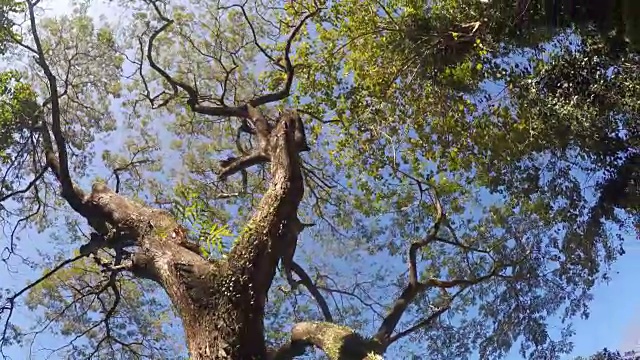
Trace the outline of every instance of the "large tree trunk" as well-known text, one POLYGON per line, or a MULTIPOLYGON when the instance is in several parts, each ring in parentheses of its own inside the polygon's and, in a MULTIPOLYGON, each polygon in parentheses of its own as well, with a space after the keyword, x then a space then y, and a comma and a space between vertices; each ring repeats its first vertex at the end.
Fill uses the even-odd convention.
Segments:
MULTIPOLYGON (((69 201, 79 213, 86 217, 99 234, 94 234, 95 243, 86 244, 80 251, 92 255, 96 249, 106 247, 121 251, 126 247, 136 246, 120 264, 113 264, 112 269, 125 269, 137 276, 153 280, 164 288, 183 322, 191 359, 196 360, 228 359, 239 360, 266 359, 263 322, 266 297, 280 259, 295 245, 299 224, 297 209, 304 191, 298 152, 303 148, 298 135, 302 130, 302 123, 296 113, 283 116, 275 127, 262 135, 264 141, 258 156, 271 162, 271 183, 254 214, 226 258, 213 261, 206 260, 188 240, 186 231, 170 213, 135 203, 100 184, 94 185, 91 194, 84 196, 76 186, 62 195, 77 201, 69 201)), ((231 160, 225 163, 237 171, 255 163, 255 154, 231 160)), ((256 121, 264 121, 262 129, 266 129, 266 120, 256 113, 256 121)))
MULTIPOLYGON (((203 309, 194 309, 194 313, 190 316, 190 320, 184 323, 188 344, 190 359, 195 360, 226 359, 266 359, 266 351, 262 329, 262 319, 258 316, 253 316, 253 320, 240 318, 243 314, 237 311, 226 313, 203 309), (256 324, 256 328, 252 327, 251 323, 256 324)), ((252 313, 247 311, 248 317, 252 317, 252 313)))

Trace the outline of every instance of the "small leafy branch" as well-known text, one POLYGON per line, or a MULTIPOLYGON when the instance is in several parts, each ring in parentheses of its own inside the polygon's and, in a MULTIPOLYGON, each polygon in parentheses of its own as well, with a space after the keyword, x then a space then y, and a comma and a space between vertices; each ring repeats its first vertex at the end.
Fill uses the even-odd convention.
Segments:
POLYGON ((184 187, 179 187, 176 191, 177 196, 174 198, 172 211, 177 218, 188 228, 194 233, 198 235, 197 242, 204 257, 209 259, 223 255, 226 252, 225 239, 229 238, 234 236, 227 223, 222 225, 214 221, 214 217, 208 203, 204 201, 198 192, 184 187))

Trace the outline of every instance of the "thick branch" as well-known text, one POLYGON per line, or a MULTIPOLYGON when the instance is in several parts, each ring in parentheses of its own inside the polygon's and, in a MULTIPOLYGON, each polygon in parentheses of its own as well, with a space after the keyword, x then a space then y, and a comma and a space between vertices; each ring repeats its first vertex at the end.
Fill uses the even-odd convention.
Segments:
POLYGON ((291 358, 283 356, 294 352, 289 349, 299 350, 305 346, 314 346, 324 352, 332 360, 379 360, 383 358, 379 355, 384 351, 378 342, 363 338, 351 329, 347 327, 325 322, 304 322, 294 325, 292 330, 290 342, 283 347, 284 351, 277 350, 274 359, 282 360, 291 358))
POLYGON ((267 162, 270 160, 267 154, 256 152, 239 158, 231 157, 227 159, 220 162, 220 167, 219 178, 223 180, 232 175, 236 173, 247 169, 250 167, 267 162))
POLYGON ((67 147, 61 125, 60 95, 57 88, 57 80, 46 59, 42 44, 37 29, 34 9, 38 2, 29 1, 28 6, 30 26, 35 45, 36 61, 45 74, 48 84, 50 95, 40 107, 34 102, 28 106, 33 107, 31 113, 35 120, 39 118, 47 167, 52 170, 61 187, 62 196, 72 208, 75 211, 87 219, 92 227, 101 233, 106 233, 106 223, 100 216, 96 216, 95 209, 88 203, 86 194, 74 183, 69 170, 67 147), (44 115, 44 109, 51 105, 51 129, 49 126, 44 115))
POLYGON ((263 114, 256 108, 250 104, 247 107, 248 116, 253 122, 254 127, 256 131, 254 132, 257 134, 259 142, 259 151, 265 152, 269 152, 269 138, 271 130, 267 121, 263 114))
MULTIPOLYGON (((238 158, 234 157, 230 157, 220 162, 220 171, 219 176, 222 180, 238 172, 247 170, 249 167, 271 161, 271 153, 275 150, 271 137, 273 129, 259 110, 250 105, 247 105, 248 117, 253 123, 253 128, 249 127, 245 122, 238 131, 245 131, 258 136, 259 143, 258 148, 251 153, 246 154, 244 149, 239 149, 244 155, 238 158), (247 129, 243 130, 246 125, 247 129)), ((296 153, 310 150, 309 145, 307 143, 304 125, 296 110, 282 116, 283 118, 287 117, 291 118, 292 124, 291 132, 293 135, 293 149, 296 153)))
POLYGON ((295 141, 295 133, 297 128, 301 123, 297 113, 292 112, 282 116, 268 138, 269 146, 269 155, 271 162, 271 182, 255 213, 248 223, 244 234, 229 253, 228 259, 234 270, 246 274, 248 280, 252 282, 251 287, 257 291, 259 304, 263 301, 274 276, 278 261, 283 257, 284 253, 289 246, 285 240, 294 232, 297 238, 297 234, 294 222, 297 218, 297 210, 303 195, 304 189, 299 156, 295 141))
POLYGON ((284 344, 275 350, 271 350, 268 356, 268 360, 291 360, 299 356, 303 356, 305 354, 306 348, 311 345, 300 341, 290 342, 284 344))

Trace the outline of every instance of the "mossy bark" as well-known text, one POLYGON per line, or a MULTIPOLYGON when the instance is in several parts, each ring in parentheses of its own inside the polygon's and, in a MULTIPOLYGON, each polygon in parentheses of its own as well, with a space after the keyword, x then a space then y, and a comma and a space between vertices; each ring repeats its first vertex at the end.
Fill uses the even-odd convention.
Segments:
POLYGON ((120 248, 135 245, 135 251, 131 253, 126 268, 135 275, 153 280, 164 288, 183 323, 191 360, 212 360, 216 359, 255 360, 267 358, 263 325, 266 297, 280 260, 290 246, 290 235, 299 233, 297 212, 304 190, 299 157, 301 146, 296 139, 302 125, 298 116, 294 113, 284 115, 270 132, 262 149, 271 164, 271 183, 243 233, 225 259, 209 262, 190 246, 185 229, 168 212, 138 204, 100 184, 95 185, 90 195, 82 196, 80 190, 73 188, 76 198, 75 207, 105 239, 107 233, 116 234, 94 246, 85 246, 81 250, 88 254, 101 247, 120 248))

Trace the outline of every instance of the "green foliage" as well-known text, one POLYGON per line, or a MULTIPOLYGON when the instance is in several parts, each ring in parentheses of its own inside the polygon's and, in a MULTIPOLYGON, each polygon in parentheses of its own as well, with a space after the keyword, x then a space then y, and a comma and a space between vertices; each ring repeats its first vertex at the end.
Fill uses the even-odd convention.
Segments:
POLYGON ((36 112, 39 110, 35 102, 36 96, 31 86, 23 81, 23 78, 19 72, 14 70, 11 70, 0 73, 0 149, 3 163, 8 162, 13 142, 31 128, 37 124, 36 112))
POLYGON ((198 234, 197 243, 201 245, 201 249, 203 256, 210 259, 220 256, 226 252, 229 244, 224 241, 233 236, 227 224, 221 225, 215 222, 211 215, 210 207, 200 194, 185 188, 178 188, 176 191, 177 196, 173 204, 173 212, 177 218, 181 220, 193 233, 198 234))
POLYGON ((597 353, 587 357, 577 357, 573 360, 622 360, 623 358, 619 351, 611 351, 605 348, 597 353))
POLYGON ((5 54, 9 49, 11 44, 15 39, 19 39, 21 35, 20 31, 17 31, 17 25, 16 20, 27 8, 27 1, 3 0, 0 3, 0 54, 5 54))
MULTIPOLYGON (((98 266, 88 259, 74 263, 71 267, 58 272, 47 281, 41 283, 30 291, 25 302, 26 308, 36 314, 35 321, 41 325, 32 332, 22 331, 28 341, 38 341, 44 331, 62 338, 83 334, 83 341, 66 346, 58 346, 57 352, 61 357, 72 358, 76 356, 96 356, 93 350, 100 347, 101 342, 108 346, 101 356, 108 358, 130 357, 135 358, 134 354, 146 350, 135 342, 144 342, 151 347, 150 353, 156 356, 171 358, 176 350, 171 348, 177 345, 166 332, 171 328, 166 324, 175 316, 162 300, 162 295, 149 283, 119 275, 111 285, 98 266), (115 339, 130 339, 131 344, 118 344, 115 339), (105 328, 113 338, 105 338, 105 328), (104 316, 113 310, 111 319, 104 316), (141 307, 148 310, 141 313, 141 307), (115 295, 116 288, 120 295, 115 295)), ((43 261, 43 274, 50 270, 43 261)))
MULTIPOLYGON (((476 321, 496 321, 525 337, 521 355, 534 357, 546 347, 565 350, 567 344, 542 341, 545 325, 535 320, 537 312, 556 313, 565 320, 576 314, 587 316, 588 293, 622 252, 621 234, 635 234, 630 224, 637 205, 638 181, 627 175, 620 181, 620 161, 632 162, 638 145, 637 95, 631 84, 637 84, 634 55, 623 48, 612 49, 611 38, 579 28, 573 33, 563 32, 567 23, 560 26, 550 25, 540 2, 532 2, 531 12, 519 13, 512 2, 440 1, 427 8, 425 2, 341 2, 332 6, 306 41, 310 43, 301 76, 297 101, 310 113, 337 121, 328 126, 333 136, 320 142, 328 151, 325 168, 335 166, 345 177, 350 192, 332 215, 335 220, 345 214, 342 226, 369 226, 355 233, 394 254, 405 247, 396 239, 408 238, 422 224, 430 206, 423 204, 411 185, 417 178, 441 191, 449 215, 465 238, 496 250, 492 258, 530 250, 518 243, 515 230, 511 241, 500 236, 516 222, 527 228, 548 229, 538 240, 529 239, 542 263, 527 270, 527 277, 538 284, 528 292, 480 289, 476 295, 502 309, 480 314, 476 321), (527 314, 513 322, 502 319, 515 295, 527 303, 527 314), (605 187, 616 181, 626 187, 626 205, 606 195, 605 187), (569 292, 560 297, 541 280, 550 272, 569 292), (523 22, 514 21, 514 13, 523 15, 523 22), (492 216, 483 217, 491 208, 492 216), (384 216, 382 225, 376 220, 384 216)), ((479 345, 486 356, 496 356, 513 344, 513 337, 476 330, 466 338, 489 337, 479 345)), ((472 255, 433 250, 429 258, 435 264, 432 273, 461 271, 455 259, 472 255)), ((432 356, 449 358, 463 355, 438 348, 429 351, 432 356)), ((437 338, 437 329, 424 332, 433 344, 452 340, 437 338)), ((460 325, 459 332, 470 331, 474 320, 461 316, 470 328, 460 325)), ((475 305, 470 296, 466 309, 457 314, 463 314, 475 305)), ((559 339, 571 336, 568 329, 559 339)))
MULTIPOLYGON (((453 231, 443 228, 438 240, 419 253, 420 278, 476 278, 499 266, 501 275, 461 290, 445 315, 390 348, 389 358, 410 358, 407 348, 416 347, 417 356, 438 359, 464 359, 478 352, 486 359, 501 358, 518 342, 523 356, 537 358, 570 352, 571 317, 588 316, 592 290, 623 250, 618 237, 628 231, 626 220, 640 209, 634 190, 633 149, 638 149, 638 56, 631 51, 636 23, 623 21, 630 43, 619 44, 607 31, 589 31, 580 19, 562 18, 562 25, 553 26, 541 1, 532 1, 525 15, 514 1, 377 1, 345 0, 331 2, 293 44, 296 81, 291 99, 263 110, 273 118, 284 105, 301 109, 313 151, 304 155, 306 189, 299 216, 318 223, 299 240, 296 258, 328 298, 337 322, 370 335, 406 283, 406 252, 412 241, 422 239, 433 221, 434 208, 426 187, 437 190, 453 231), (565 328, 553 334, 549 324, 554 318, 565 321, 565 328), (617 199, 604 189, 626 189, 617 199)), ((215 175, 220 160, 236 153, 237 120, 202 116, 187 110, 181 94, 170 102, 173 89, 146 65, 138 66, 151 30, 159 25, 154 10, 141 2, 123 2, 128 14, 117 27, 91 18, 83 5, 63 17, 39 19, 39 32, 48 60, 59 79, 63 125, 71 156, 71 170, 79 186, 89 189, 89 180, 99 176, 113 183, 112 169, 117 172, 121 193, 142 202, 170 209, 199 243, 206 258, 224 257, 260 200, 269 179, 268 166, 250 170, 245 185, 237 176, 222 182, 215 175)), ((246 16, 236 7, 218 7, 215 2, 197 0, 166 5, 175 25, 156 39, 153 57, 179 80, 194 84, 212 104, 237 104, 282 85, 284 74, 275 67, 265 66, 265 55, 254 45, 254 35, 274 59, 282 54, 290 28, 315 1, 267 2, 249 2, 246 16)), ((90 334, 80 346, 61 350, 86 355, 97 345, 97 358, 136 358, 135 351, 115 341, 100 345, 106 328, 101 315, 116 298, 109 288, 97 295, 107 281, 92 262, 82 261, 31 290, 27 303, 38 315, 34 329, 46 328, 65 340, 90 334)), ((27 49, 17 46, 27 66, 0 74, 0 142, 5 170, 2 189, 24 188, 42 164, 42 145, 17 115, 33 115, 32 99, 45 100, 50 90, 27 49)), ((34 233, 10 238, 40 266, 49 268, 85 240, 77 230, 87 226, 60 201, 52 177, 45 176, 31 189, 2 204, 2 222, 11 230, 37 224, 53 247, 28 240, 34 233)), ((157 286, 121 275, 117 280, 124 304, 110 323, 113 337, 124 343, 142 341, 149 357, 177 358, 185 349, 173 348, 176 319, 157 286)), ((320 319, 320 312, 304 289, 284 290, 283 279, 276 278, 268 297, 266 327, 272 343, 283 342, 293 321, 320 319)), ((425 319, 451 295, 429 288, 406 313, 398 328, 406 329, 425 319)), ((22 40, 33 46, 30 35, 22 40)))

